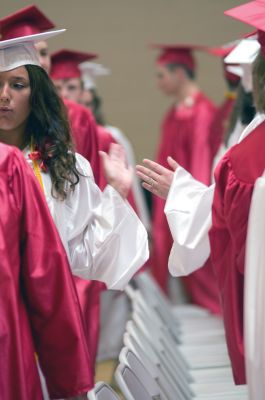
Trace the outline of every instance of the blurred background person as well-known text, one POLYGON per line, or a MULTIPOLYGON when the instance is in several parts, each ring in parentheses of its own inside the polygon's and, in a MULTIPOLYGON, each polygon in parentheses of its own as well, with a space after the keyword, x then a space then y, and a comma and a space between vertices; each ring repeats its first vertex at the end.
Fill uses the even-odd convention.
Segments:
MULTIPOLYGON (((208 185, 210 183, 212 156, 212 151, 210 147, 211 127, 216 110, 215 106, 200 89, 196 80, 197 67, 193 52, 197 50, 204 50, 203 46, 187 45, 153 45, 161 51, 157 59, 157 80, 159 89, 167 95, 173 98, 175 102, 165 116, 162 124, 160 142, 157 153, 156 162, 168 168, 167 157, 170 156, 191 173, 199 180, 208 185)), ((163 290, 167 292, 169 279, 168 266, 168 260, 172 243, 172 239, 164 212, 165 200, 155 197, 153 201, 152 224, 152 232, 153 250, 151 260, 152 273, 163 290)), ((219 300, 217 286, 210 263, 208 263, 207 267, 192 276, 183 279, 188 299, 196 303, 204 306, 219 314, 219 300)))

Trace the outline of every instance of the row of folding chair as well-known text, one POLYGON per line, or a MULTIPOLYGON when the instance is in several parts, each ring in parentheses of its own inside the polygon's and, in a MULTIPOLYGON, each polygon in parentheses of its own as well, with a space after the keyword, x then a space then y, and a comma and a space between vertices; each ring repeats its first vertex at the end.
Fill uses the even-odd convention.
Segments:
POLYGON ((142 273, 125 289, 132 303, 132 315, 126 326, 126 331, 124 335, 124 347, 120 354, 119 365, 115 373, 115 378, 126 400, 146 400, 150 399, 173 400, 232 400, 236 399, 244 400, 248 398, 246 386, 235 386, 233 382, 232 370, 226 348, 223 325, 221 319, 212 315, 207 311, 199 307, 187 305, 172 307, 148 273, 142 273))

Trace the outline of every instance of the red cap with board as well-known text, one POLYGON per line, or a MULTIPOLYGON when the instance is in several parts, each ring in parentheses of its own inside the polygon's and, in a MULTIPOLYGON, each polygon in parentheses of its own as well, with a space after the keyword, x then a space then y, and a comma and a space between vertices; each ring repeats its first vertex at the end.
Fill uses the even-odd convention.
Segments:
POLYGON ((18 37, 31 35, 38 34, 55 27, 54 23, 47 18, 35 5, 31 5, 11 14, 8 16, 0 19, 0 28, 1 40, 6 40, 18 37))
POLYGON ((152 44, 151 47, 160 50, 161 52, 157 59, 157 63, 162 65, 171 64, 180 64, 185 66, 193 71, 196 69, 196 62, 192 52, 195 50, 205 50, 206 48, 205 46, 186 44, 167 45, 161 44, 152 44))
POLYGON ((256 1, 251 1, 242 5, 235 7, 224 12, 225 15, 229 16, 246 23, 258 29, 258 40, 260 44, 263 55, 265 55, 265 0, 254 0, 256 1))
POLYGON ((84 52, 65 49, 60 49, 62 50, 57 51, 51 55, 52 66, 50 75, 52 79, 62 79, 81 78, 81 71, 79 67, 79 64, 86 61, 89 61, 98 57, 96 53, 88 53, 84 52))

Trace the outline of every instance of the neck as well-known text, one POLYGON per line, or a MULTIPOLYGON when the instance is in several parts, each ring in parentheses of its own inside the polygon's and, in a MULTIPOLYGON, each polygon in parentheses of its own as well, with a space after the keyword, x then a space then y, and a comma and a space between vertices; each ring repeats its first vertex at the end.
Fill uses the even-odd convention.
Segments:
POLYGON ((5 143, 5 144, 15 146, 22 150, 25 146, 26 145, 25 140, 25 126, 21 127, 18 128, 14 130, 10 130, 6 131, 0 129, 0 142, 5 143))
POLYGON ((195 82, 191 81, 188 81, 183 85, 179 89, 175 95, 176 102, 179 104, 183 103, 186 99, 190 97, 194 97, 199 91, 199 87, 198 86, 195 82))

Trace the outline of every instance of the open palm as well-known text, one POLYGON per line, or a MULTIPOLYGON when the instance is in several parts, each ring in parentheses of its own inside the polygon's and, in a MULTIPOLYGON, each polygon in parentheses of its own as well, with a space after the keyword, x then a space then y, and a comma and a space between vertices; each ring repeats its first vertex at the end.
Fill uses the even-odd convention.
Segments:
POLYGON ((130 189, 132 185, 133 171, 131 167, 128 167, 126 159, 125 151, 121 145, 115 143, 111 143, 110 147, 109 154, 101 151, 99 152, 102 159, 105 177, 108 183, 116 189, 120 194, 124 198, 126 198, 130 189))

